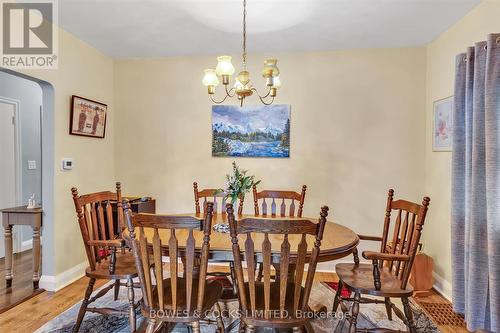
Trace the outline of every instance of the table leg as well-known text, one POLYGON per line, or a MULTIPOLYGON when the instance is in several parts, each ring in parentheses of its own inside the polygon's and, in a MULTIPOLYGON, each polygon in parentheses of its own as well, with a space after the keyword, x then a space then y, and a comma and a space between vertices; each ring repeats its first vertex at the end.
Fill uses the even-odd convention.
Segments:
POLYGON ((39 285, 40 273, 39 275, 40 264, 41 254, 40 233, 40 228, 38 227, 33 227, 33 281, 33 285, 34 289, 38 289, 39 285))
POLYGON ((13 272, 12 273, 13 258, 13 254, 12 231, 12 226, 9 225, 4 228, 5 254, 6 272, 5 276, 6 282, 6 287, 9 288, 12 286, 13 272))

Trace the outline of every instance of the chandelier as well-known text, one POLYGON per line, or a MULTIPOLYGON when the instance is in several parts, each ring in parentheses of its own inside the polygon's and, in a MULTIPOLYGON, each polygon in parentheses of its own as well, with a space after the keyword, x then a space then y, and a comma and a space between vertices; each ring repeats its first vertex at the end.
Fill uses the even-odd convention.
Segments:
POLYGON ((243 48, 242 61, 243 69, 236 77, 233 88, 229 88, 230 80, 235 71, 235 69, 231 62, 231 56, 226 55, 217 57, 218 62, 215 69, 205 69, 202 83, 207 87, 210 98, 213 103, 220 104, 224 102, 228 97, 232 98, 236 96, 242 107, 245 98, 255 93, 264 105, 268 105, 272 104, 277 94, 277 90, 282 86, 279 77, 279 70, 277 66, 277 59, 271 58, 265 60, 262 75, 266 82, 267 90, 267 94, 260 95, 256 88, 253 87, 250 81, 250 74, 247 70, 246 29, 246 0, 243 0, 243 48), (220 82, 221 79, 224 88, 225 96, 220 100, 216 100, 214 97, 216 89, 220 82))

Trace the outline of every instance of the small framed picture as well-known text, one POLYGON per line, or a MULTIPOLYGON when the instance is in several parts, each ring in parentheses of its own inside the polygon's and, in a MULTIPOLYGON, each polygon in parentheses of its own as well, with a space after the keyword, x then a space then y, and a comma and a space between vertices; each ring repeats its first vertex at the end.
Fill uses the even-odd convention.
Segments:
POLYGON ((453 96, 447 98, 439 100, 434 102, 433 107, 433 151, 441 151, 448 152, 452 151, 453 131, 453 96))
POLYGON ((96 101, 73 95, 71 101, 70 124, 70 134, 75 135, 85 136, 99 138, 104 138, 105 134, 107 113, 107 105, 96 101))

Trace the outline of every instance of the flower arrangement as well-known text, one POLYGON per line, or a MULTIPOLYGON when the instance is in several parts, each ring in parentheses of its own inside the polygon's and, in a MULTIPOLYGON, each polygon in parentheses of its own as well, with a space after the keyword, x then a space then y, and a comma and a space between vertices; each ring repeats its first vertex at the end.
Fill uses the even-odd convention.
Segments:
POLYGON ((255 181, 253 176, 248 176, 247 174, 248 170, 241 170, 233 160, 232 167, 232 175, 226 174, 226 190, 220 189, 219 188, 218 193, 226 193, 226 199, 230 199, 230 202, 234 205, 239 197, 244 198, 245 194, 251 190, 253 186, 259 184, 261 180, 255 181))

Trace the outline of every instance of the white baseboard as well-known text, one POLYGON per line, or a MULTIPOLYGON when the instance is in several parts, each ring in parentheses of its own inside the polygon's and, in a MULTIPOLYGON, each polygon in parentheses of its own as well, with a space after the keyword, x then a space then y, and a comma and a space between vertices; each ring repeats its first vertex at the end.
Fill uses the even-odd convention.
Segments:
POLYGON ((42 275, 39 283, 40 287, 48 291, 53 291, 55 292, 74 282, 75 281, 84 276, 86 268, 89 264, 85 261, 57 275, 42 275))
POLYGON ((452 300, 452 284, 448 281, 439 275, 435 272, 433 272, 433 276, 435 280, 434 287, 435 290, 437 291, 448 300, 451 302, 452 300))

